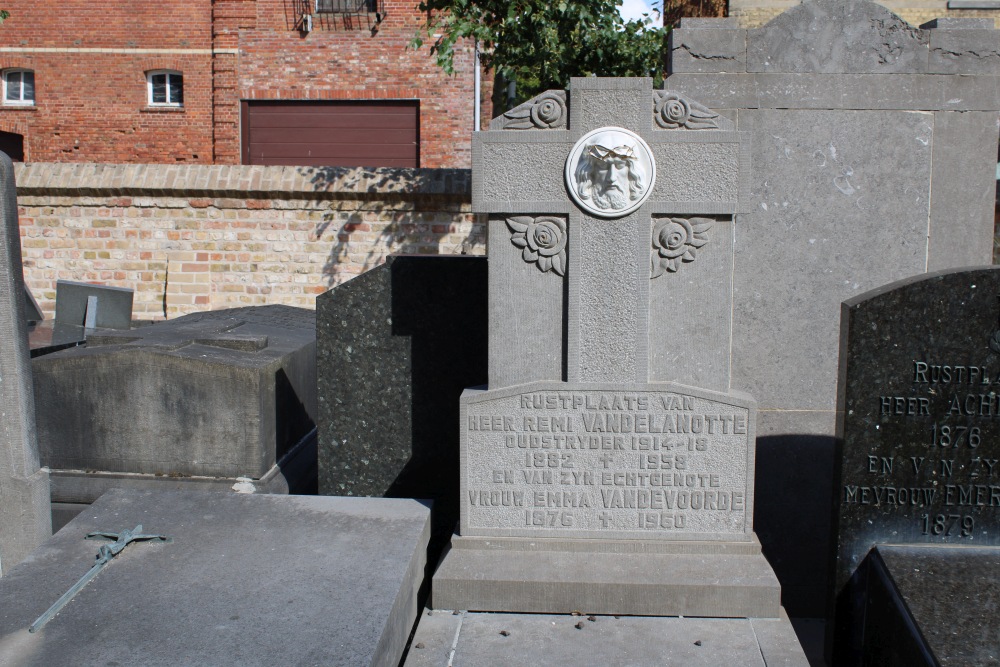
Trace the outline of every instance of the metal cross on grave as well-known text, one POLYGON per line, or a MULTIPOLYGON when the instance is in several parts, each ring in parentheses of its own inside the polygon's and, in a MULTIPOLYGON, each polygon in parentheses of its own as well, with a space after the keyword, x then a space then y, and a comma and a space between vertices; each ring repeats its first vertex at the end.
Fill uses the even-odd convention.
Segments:
MULTIPOLYGON (((650 78, 573 78, 569 93, 549 91, 492 120, 489 131, 477 133, 473 140, 473 210, 489 214, 490 310, 490 389, 539 380, 633 383, 679 379, 654 370, 659 367, 675 369, 695 332, 684 324, 697 316, 689 306, 728 292, 732 263, 731 217, 746 198, 749 146, 730 120, 681 95, 654 89, 650 78), (718 270, 710 275, 692 270, 707 245, 714 247, 718 270)), ((704 335, 720 337, 718 341, 696 341, 703 346, 713 343, 728 358, 729 310, 720 307, 719 325, 704 335)), ((700 380, 696 372, 679 378, 700 380)))

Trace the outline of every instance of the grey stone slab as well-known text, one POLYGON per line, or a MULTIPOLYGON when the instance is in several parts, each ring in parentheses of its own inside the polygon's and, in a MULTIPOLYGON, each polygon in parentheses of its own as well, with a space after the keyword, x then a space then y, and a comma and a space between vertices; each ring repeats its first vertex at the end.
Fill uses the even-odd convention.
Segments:
POLYGON ((655 540, 748 541, 752 539, 755 404, 749 397, 710 392, 676 384, 536 383, 487 392, 467 391, 461 402, 461 535, 655 540))
POLYGON ((181 664, 241 665, 311 664, 397 666, 418 612, 416 595, 422 579, 429 528, 429 509, 414 500, 369 499, 176 492, 143 493, 112 490, 0 580, 0 653, 7 664, 104 666, 110 664, 174 665, 181 664), (169 543, 132 543, 37 633, 29 634, 27 627, 90 567, 101 541, 83 539, 88 532, 132 529, 141 523, 145 532, 172 537, 169 543))
POLYGON ((997 114, 993 112, 936 112, 934 117, 933 171, 932 182, 935 186, 931 202, 927 270, 933 271, 949 267, 991 264, 996 195, 995 167, 997 160, 997 114))
POLYGON ((649 104, 649 94, 652 88, 652 79, 647 77, 612 78, 594 77, 579 77, 571 79, 570 88, 570 129, 581 134, 592 129, 610 125, 625 127, 638 132, 651 130, 654 126, 649 104))
POLYGON ((568 381, 645 382, 648 371, 646 334, 647 330, 649 276, 646 262, 636 262, 636 256, 649 246, 650 229, 648 211, 640 208, 635 214, 615 220, 602 220, 583 215, 571 215, 571 223, 577 231, 572 237, 570 249, 571 276, 576 277, 569 287, 569 336, 576 338, 569 360, 568 381))
POLYGON ((15 182, 12 161, 0 152, 0 247, 0 321, 0 449, 0 575, 5 575, 32 550, 51 535, 51 522, 49 506, 49 484, 47 471, 40 468, 40 458, 36 435, 35 409, 32 388, 32 375, 25 322, 25 298, 15 182))
POLYGON ((86 345, 35 358, 33 365, 39 439, 43 463, 55 469, 156 474, 260 478, 313 429, 316 412, 315 337, 314 313, 303 309, 275 305, 198 313, 126 332, 102 332, 89 336, 86 345))
POLYGON ((761 28, 749 31, 747 45, 747 70, 753 72, 868 73, 924 73, 927 67, 929 35, 924 31, 914 28, 882 6, 866 0, 810 0, 785 12, 761 28))
MULTIPOLYGON (((565 377, 566 357, 566 277, 552 270, 543 271, 537 262, 524 262, 523 250, 512 242, 513 231, 505 221, 506 217, 490 217, 488 232, 490 272, 505 279, 489 281, 489 382, 496 387, 512 386, 538 380, 561 380, 565 377)), ((569 218, 559 217, 565 225, 569 218)))
MULTIPOLYGON (((787 643, 777 655, 772 644, 758 641, 756 621, 745 619, 660 618, 593 615, 584 610, 581 615, 495 614, 433 610, 422 616, 404 667, 415 667, 452 665, 456 667, 525 664, 553 667, 578 664, 620 665, 624 667, 684 666, 689 667, 803 665, 807 664, 794 636, 783 635, 780 640, 787 643)), ((779 622, 790 627, 787 619, 779 622)))
POLYGON ((755 463, 755 507, 754 528, 769 562, 774 568, 782 587, 783 604, 803 616, 821 617, 827 614, 828 575, 832 549, 831 530, 835 437, 835 412, 772 410, 758 411, 758 432, 755 463))
POLYGON ((718 29, 688 28, 686 21, 682 21, 683 27, 672 29, 668 37, 668 48, 670 52, 670 66, 672 72, 746 72, 746 31, 738 29, 718 29))
POLYGON ((678 73, 668 76, 665 86, 700 100, 711 108, 779 109, 916 110, 988 111, 1000 108, 1000 93, 995 76, 969 75, 952 77, 936 75, 901 74, 890 76, 870 74, 815 74, 766 72, 743 74, 678 73))
MULTIPOLYGON (((956 17, 939 17, 919 26, 921 29, 930 30, 938 29, 943 30, 993 30, 995 26, 994 20, 990 18, 956 17)), ((932 33, 931 38, 933 44, 934 35, 932 33)), ((1000 3, 996 6, 1000 9, 1000 3)))
POLYGON ((730 387, 730 360, 732 301, 733 241, 735 231, 732 219, 715 217, 706 233, 709 242, 696 250, 695 261, 680 263, 676 271, 666 273, 649 282, 649 348, 650 382, 672 381, 716 391, 728 391, 730 387))
POLYGON ((993 21, 988 19, 990 25, 985 29, 937 29, 930 32, 929 72, 941 74, 979 74, 996 76, 1000 68, 1000 31, 993 29, 993 21))
POLYGON ((91 327, 117 329, 129 329, 131 325, 134 289, 59 280, 56 285, 56 297, 55 318, 58 322, 73 325, 84 326, 89 315, 89 298, 96 298, 96 312, 92 315, 94 323, 91 327))
POLYGON ((740 617, 778 617, 780 603, 780 586, 767 561, 762 556, 718 553, 625 553, 554 551, 528 551, 453 549, 446 554, 435 573, 432 588, 432 605, 437 608, 546 613, 564 613, 575 610, 604 614, 670 616, 740 617))
MULTIPOLYGON (((511 132, 500 141, 478 142, 479 133, 473 136, 473 149, 481 151, 479 159, 483 170, 489 172, 490 177, 482 182, 481 198, 488 210, 513 213, 527 212, 548 213, 568 213, 569 209, 562 178, 563 169, 571 144, 569 130, 546 130, 537 132, 511 132), (553 141, 565 142, 565 148, 555 150, 549 143, 553 141)), ((477 195, 477 180, 473 180, 473 197, 477 195)))
POLYGON ((810 662, 792 624, 783 612, 782 617, 775 619, 764 619, 756 618, 748 619, 751 625, 765 664, 769 667, 785 666, 790 667, 809 667, 810 662))
POLYGON ((733 332, 733 387, 754 395, 762 409, 831 410, 835 409, 839 302, 884 283, 926 270, 926 226, 930 196, 930 167, 933 119, 930 114, 899 112, 817 112, 761 111, 741 113, 740 125, 753 133, 754 168, 752 197, 759 202, 754 212, 739 217, 736 226, 733 332))
POLYGON ((258 478, 245 477, 161 475, 152 474, 54 469, 50 470, 51 497, 61 503, 72 503, 82 507, 93 502, 104 493, 115 488, 133 489, 139 491, 174 490, 207 490, 246 493, 313 494, 316 489, 316 433, 315 428, 263 475, 258 478))

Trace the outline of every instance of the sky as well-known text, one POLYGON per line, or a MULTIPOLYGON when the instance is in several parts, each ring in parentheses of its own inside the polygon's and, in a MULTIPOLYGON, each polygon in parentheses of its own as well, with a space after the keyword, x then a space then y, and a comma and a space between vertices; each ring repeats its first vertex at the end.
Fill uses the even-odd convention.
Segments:
MULTIPOLYGON (((625 20, 637 20, 641 18, 642 13, 652 13, 650 0, 623 0, 620 9, 620 13, 625 20)), ((654 0, 655 4, 659 6, 659 2, 654 0)))

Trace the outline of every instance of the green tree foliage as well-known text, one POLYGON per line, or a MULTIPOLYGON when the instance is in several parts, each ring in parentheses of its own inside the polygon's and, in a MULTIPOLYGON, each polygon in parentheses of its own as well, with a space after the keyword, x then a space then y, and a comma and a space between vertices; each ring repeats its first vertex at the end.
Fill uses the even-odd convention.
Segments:
POLYGON ((422 0, 419 9, 429 17, 410 45, 419 49, 426 41, 436 61, 447 73, 454 74, 455 46, 463 39, 479 40, 483 65, 493 68, 498 78, 517 82, 519 101, 546 90, 567 88, 572 76, 653 76, 658 84, 662 81, 667 29, 654 25, 652 17, 639 21, 624 21, 619 14, 617 0, 422 0))
POLYGON ((10 16, 8 11, 0 9, 0 23, 1 23, 10 16))

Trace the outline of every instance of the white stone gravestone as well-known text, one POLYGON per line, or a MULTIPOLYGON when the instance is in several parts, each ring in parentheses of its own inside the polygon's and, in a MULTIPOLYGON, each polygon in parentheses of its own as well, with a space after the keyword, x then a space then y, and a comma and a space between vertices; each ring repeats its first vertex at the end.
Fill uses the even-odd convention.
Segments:
POLYGON ((24 317, 24 288, 13 164, 6 155, 0 153, 0 240, 4 249, 0 256, 0 575, 5 574, 51 535, 51 523, 48 472, 40 468, 36 439, 34 405, 26 323, 24 317))
POLYGON ((577 610, 613 614, 777 617, 780 589, 752 531, 756 407, 750 396, 729 390, 729 368, 733 216, 738 211, 747 180, 749 146, 731 122, 694 101, 666 91, 653 91, 651 79, 573 78, 570 94, 547 92, 494 120, 490 130, 474 137, 473 206, 489 215, 490 381, 488 390, 468 390, 461 400, 461 527, 434 578, 433 603, 436 608, 557 613, 577 610))

